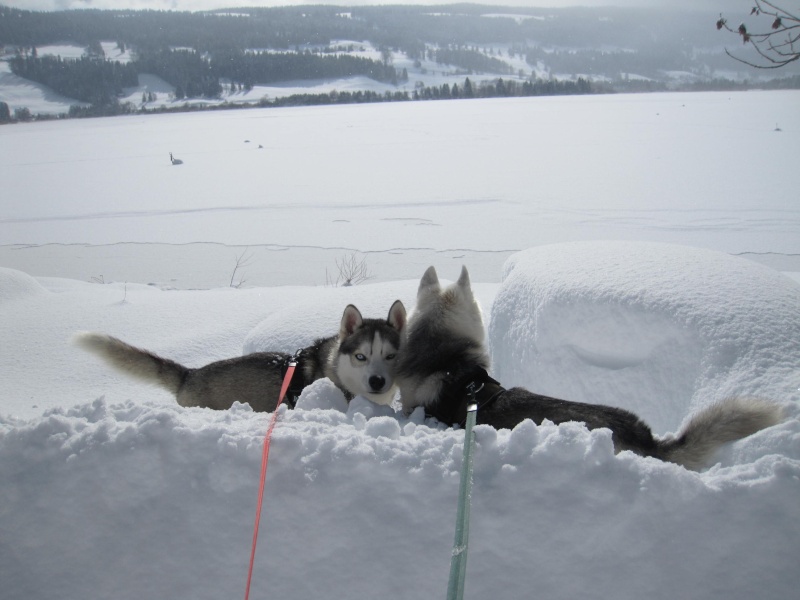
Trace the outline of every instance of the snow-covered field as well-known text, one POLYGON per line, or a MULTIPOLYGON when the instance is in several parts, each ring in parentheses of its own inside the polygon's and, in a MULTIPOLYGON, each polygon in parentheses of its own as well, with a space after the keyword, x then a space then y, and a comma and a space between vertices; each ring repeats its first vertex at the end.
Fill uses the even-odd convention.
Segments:
MULTIPOLYGON (((244 595, 263 440, 269 416, 238 406, 224 412, 179 408, 167 393, 121 377, 68 343, 75 330, 102 330, 193 367, 258 348, 290 351, 336 329, 345 304, 354 303, 368 316, 383 316, 396 298, 413 308, 418 279, 430 263, 448 280, 466 263, 484 311, 495 374, 506 385, 633 409, 664 436, 695 410, 726 395, 757 395, 785 404, 787 421, 725 448, 714 467, 700 473, 625 453, 614 456, 608 431, 526 422, 509 432, 478 427, 466 598, 789 598, 800 586, 800 368, 800 216, 796 196, 800 93, 751 92, 450 102, 267 110, 37 123, 0 128, 0 374, 0 574, 4 598, 226 598, 244 595), (338 256, 357 250, 376 274, 372 281, 348 288, 323 285, 338 256), (240 289, 228 287, 235 258, 249 246, 250 258, 240 289), (169 151, 185 162, 171 166, 169 151)), ((340 394, 323 380, 305 391, 299 410, 282 412, 273 440, 253 586, 254 597, 436 598, 446 595, 463 433, 356 398, 343 413, 340 394)))
POLYGON ((246 285, 324 285, 337 259, 354 251, 363 252, 376 282, 416 278, 433 261, 470 264, 475 280, 498 282, 503 261, 514 251, 548 243, 589 239, 643 239, 699 246, 754 257, 784 271, 800 271, 800 212, 796 203, 795 161, 800 152, 800 91, 633 95, 424 102, 361 106, 266 109, 23 124, 0 128, 0 176, 4 189, 0 223, 0 264, 38 275, 146 283, 179 288, 217 287, 229 283, 236 258, 247 251, 246 285), (184 164, 171 165, 170 151, 184 164))

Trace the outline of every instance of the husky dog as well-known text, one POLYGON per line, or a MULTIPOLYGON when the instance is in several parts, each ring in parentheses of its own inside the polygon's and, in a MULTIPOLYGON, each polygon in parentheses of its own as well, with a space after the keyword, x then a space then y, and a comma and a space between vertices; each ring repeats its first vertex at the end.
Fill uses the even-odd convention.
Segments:
POLYGON ((272 411, 276 407, 284 376, 292 359, 298 361, 287 395, 287 404, 293 408, 303 388, 318 379, 328 377, 343 391, 348 400, 359 394, 378 404, 391 404, 395 394, 394 372, 395 357, 399 348, 401 333, 406 323, 406 311, 401 301, 397 300, 390 309, 387 319, 364 319, 355 305, 348 305, 344 311, 338 335, 319 339, 293 356, 283 352, 261 352, 219 361, 194 369, 128 344, 109 335, 89 332, 78 333, 73 339, 81 347, 100 356, 113 367, 129 375, 160 386, 175 394, 178 404, 185 407, 197 406, 221 410, 230 408, 234 402, 249 403, 254 411, 272 411))
POLYGON ((569 421, 583 422, 590 429, 606 427, 611 430, 615 451, 630 450, 638 454, 676 463, 695 470, 703 468, 719 446, 747 436, 781 421, 783 411, 777 404, 754 399, 730 399, 707 408, 694 415, 677 435, 658 439, 637 415, 619 408, 568 401, 540 395, 521 388, 505 389, 487 374, 491 362, 483 340, 485 335, 480 309, 473 295, 467 270, 463 268, 458 281, 445 289, 441 288, 435 269, 431 266, 422 277, 418 291, 417 304, 409 319, 399 355, 395 373, 404 410, 407 414, 417 406, 424 406, 426 413, 449 425, 465 422, 468 404, 478 404, 477 422, 500 428, 512 428, 525 419, 531 419, 538 424, 547 419, 557 424, 569 421))

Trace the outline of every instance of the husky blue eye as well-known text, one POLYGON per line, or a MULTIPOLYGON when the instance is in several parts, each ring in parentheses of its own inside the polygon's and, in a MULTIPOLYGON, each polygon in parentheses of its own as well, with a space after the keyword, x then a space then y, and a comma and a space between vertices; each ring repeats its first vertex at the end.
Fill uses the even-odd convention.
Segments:
POLYGON ((359 353, 355 355, 355 358, 359 361, 363 362, 367 360, 365 355, 360 353, 359 353))
POLYGON ((396 354, 392 353, 390 354, 389 354, 385 357, 387 361, 388 360, 393 360, 396 356, 396 354))

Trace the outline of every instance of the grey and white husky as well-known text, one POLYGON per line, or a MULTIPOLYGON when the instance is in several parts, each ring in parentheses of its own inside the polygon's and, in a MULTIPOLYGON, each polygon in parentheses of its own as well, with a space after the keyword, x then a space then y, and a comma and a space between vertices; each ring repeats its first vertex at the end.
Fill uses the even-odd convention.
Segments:
POLYGON ((426 413, 449 425, 465 422, 468 403, 478 403, 477 422, 500 428, 512 428, 525 419, 531 419, 539 425, 545 418, 557 424, 569 421, 583 422, 589 429, 610 428, 616 452, 630 450, 638 454, 676 463, 691 469, 703 469, 720 445, 745 437, 780 421, 782 410, 777 404, 761 400, 736 398, 720 402, 695 414, 676 435, 658 439, 638 416, 621 408, 568 401, 540 395, 521 388, 506 389, 488 375, 490 360, 484 341, 485 335, 480 309, 473 295, 467 269, 463 268, 458 281, 443 290, 434 269, 430 267, 423 276, 418 289, 417 304, 409 318, 396 367, 396 377, 404 410, 408 413, 417 406, 424 406, 426 413))
POLYGON ((175 394, 178 404, 185 407, 204 407, 221 410, 230 408, 234 402, 249 403, 254 411, 272 411, 276 407, 283 379, 292 358, 298 362, 287 396, 286 403, 293 407, 303 388, 318 379, 328 377, 343 391, 348 400, 359 394, 378 404, 391 404, 395 395, 394 371, 395 359, 400 346, 401 333, 406 324, 406 310, 398 299, 391 307, 386 319, 364 319, 355 305, 348 305, 344 311, 338 335, 318 339, 310 346, 299 351, 296 355, 280 352, 260 352, 214 362, 199 368, 190 368, 105 334, 88 332, 77 333, 73 339, 76 344, 102 358, 113 367, 126 374, 160 386, 175 394))

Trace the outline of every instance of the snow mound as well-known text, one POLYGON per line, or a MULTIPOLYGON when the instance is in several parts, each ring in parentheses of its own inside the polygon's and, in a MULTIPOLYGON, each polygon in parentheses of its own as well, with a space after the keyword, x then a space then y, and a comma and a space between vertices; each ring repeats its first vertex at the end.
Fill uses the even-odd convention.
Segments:
MULTIPOLYGON (((528 420, 511 431, 477 426, 469 566, 466 587, 469 598, 525 598, 532 593, 545 598, 641 598, 641 589, 656 589, 663 597, 789 598, 800 583, 795 550, 800 529, 796 500, 800 491, 800 460, 778 455, 763 456, 751 463, 698 474, 673 465, 624 453, 615 458, 608 430, 589 431, 576 423, 535 425, 528 420), (742 531, 732 523, 747 523, 748 531, 759 532, 741 543, 742 531)), ((130 401, 113 406, 100 399, 68 410, 57 409, 29 422, 0 422, 0 576, 6 598, 231 598, 243 594, 249 557, 263 439, 270 417, 238 404, 226 412, 130 401)), ((281 410, 273 437, 252 591, 255 597, 296 598, 342 597, 373 600, 380 589, 393 599, 437 598, 446 595, 464 432, 426 422, 418 410, 409 419, 363 400, 353 402, 347 410, 281 410)), ((783 433, 800 438, 796 421, 783 433)))
POLYGON ((620 406, 638 413, 659 433, 674 431, 692 410, 729 396, 753 395, 783 402, 800 399, 800 311, 800 287, 789 278, 765 266, 719 252, 670 244, 625 242, 578 242, 545 246, 513 254, 504 265, 503 281, 492 308, 489 336, 494 376, 506 386, 522 386, 536 392, 572 400, 620 406))
POLYGON ((304 388, 298 400, 296 407, 303 410, 322 409, 336 410, 345 414, 348 409, 348 403, 344 395, 331 380, 324 378, 316 381, 304 388))
POLYGON ((334 301, 325 303, 315 302, 299 302, 271 314, 257 325, 246 337, 243 346, 243 354, 262 351, 276 351, 293 353, 312 344, 318 337, 325 337, 337 334, 345 305, 334 301))
POLYGON ((0 302, 24 299, 48 292, 43 286, 31 276, 23 272, 8 268, 0 267, 0 302))
POLYGON ((243 354, 262 351, 278 351, 292 353, 310 345, 318 338, 337 335, 345 307, 349 304, 356 305, 364 318, 386 319, 393 302, 400 298, 408 311, 411 307, 410 300, 415 297, 417 281, 399 281, 360 286, 329 288, 304 288, 301 298, 288 306, 282 305, 266 312, 270 314, 248 333, 243 344, 243 354))

